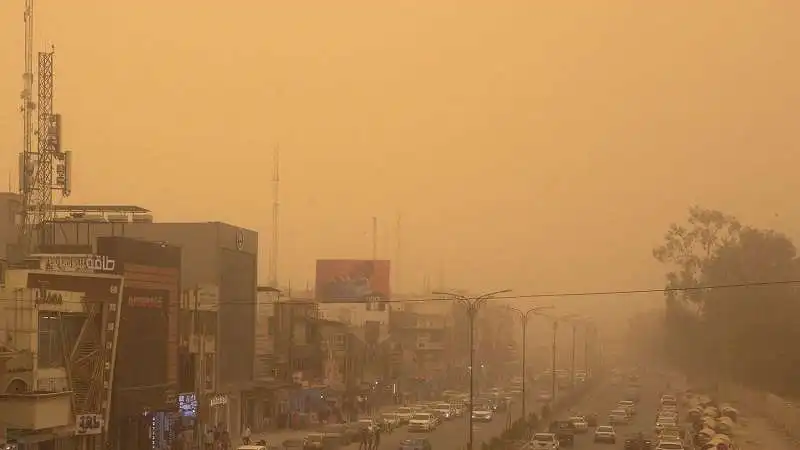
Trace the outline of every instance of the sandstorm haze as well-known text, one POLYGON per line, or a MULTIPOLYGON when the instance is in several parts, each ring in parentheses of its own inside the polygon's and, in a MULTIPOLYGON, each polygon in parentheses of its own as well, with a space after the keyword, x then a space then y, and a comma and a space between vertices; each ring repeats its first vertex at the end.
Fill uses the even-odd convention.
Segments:
MULTIPOLYGON (((520 293, 662 287, 663 270, 650 254, 670 222, 682 220, 690 203, 727 211, 750 224, 781 230, 797 238, 800 143, 800 69, 796 61, 800 4, 793 2, 672 2, 668 5, 634 1, 559 3, 524 1, 337 2, 243 1, 225 6, 221 2, 37 0, 37 51, 56 45, 55 110, 64 116, 64 143, 75 155, 73 203, 130 203, 153 209, 157 220, 192 221, 214 217, 260 231, 262 256, 268 254, 273 148, 281 147, 281 230, 280 279, 300 285, 313 281, 314 259, 370 257, 371 216, 380 217, 379 257, 394 258, 394 223, 399 212, 403 220, 402 291, 419 290, 424 274, 448 286, 476 290, 511 288, 520 293)), ((23 64, 23 1, 0 2, 0 139, 5 171, 16 177, 16 153, 21 150, 21 120, 17 110, 23 64)))

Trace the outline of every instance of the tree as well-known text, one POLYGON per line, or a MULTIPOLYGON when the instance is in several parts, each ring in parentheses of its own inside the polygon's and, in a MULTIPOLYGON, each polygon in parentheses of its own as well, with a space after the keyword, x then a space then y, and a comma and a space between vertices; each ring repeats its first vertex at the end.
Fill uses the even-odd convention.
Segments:
POLYGON ((666 293, 667 303, 666 340, 672 356, 686 367, 727 376, 778 392, 785 392, 796 388, 793 381, 800 373, 800 352, 794 344, 800 337, 800 330, 795 331, 794 322, 800 311, 796 288, 791 282, 800 279, 800 264, 795 246, 788 237, 774 231, 745 227, 734 217, 717 211, 692 207, 686 225, 671 225, 661 246, 653 250, 653 256, 668 267, 666 293))
POLYGON ((687 223, 684 225, 672 224, 665 235, 663 244, 653 250, 653 255, 659 262, 669 265, 673 269, 666 274, 667 283, 665 291, 669 307, 680 298, 695 303, 698 307, 702 307, 702 292, 696 289, 700 284, 700 278, 705 266, 715 255, 719 249, 738 241, 741 225, 736 218, 718 211, 694 206, 689 209, 687 223), (675 290, 686 289, 678 295, 675 290))

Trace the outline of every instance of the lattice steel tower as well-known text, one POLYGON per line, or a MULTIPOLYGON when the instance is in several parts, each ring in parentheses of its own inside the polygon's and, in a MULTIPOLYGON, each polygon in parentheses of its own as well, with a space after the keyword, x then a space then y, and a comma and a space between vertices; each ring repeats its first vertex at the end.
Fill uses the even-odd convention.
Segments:
POLYGON ((22 93, 23 133, 23 148, 19 160, 19 190, 22 197, 21 223, 19 244, 23 253, 31 252, 33 243, 42 243, 44 233, 35 237, 35 233, 41 229, 41 225, 53 219, 53 191, 59 191, 67 197, 71 191, 71 152, 61 150, 61 116, 53 113, 54 61, 54 49, 38 53, 38 70, 37 103, 33 101, 34 76, 33 71, 33 19, 34 15, 33 0, 25 0, 25 59, 24 88, 22 93), (38 108, 37 125, 35 131, 33 124, 34 113, 38 108), (38 140, 35 150, 33 145, 34 134, 38 140))

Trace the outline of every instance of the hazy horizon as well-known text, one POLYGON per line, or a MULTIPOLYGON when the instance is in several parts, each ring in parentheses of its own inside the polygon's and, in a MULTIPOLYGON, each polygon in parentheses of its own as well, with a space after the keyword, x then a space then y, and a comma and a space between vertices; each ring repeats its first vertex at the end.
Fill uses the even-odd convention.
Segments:
MULTIPOLYGON (((313 282, 315 259, 372 257, 371 217, 379 217, 379 257, 396 260, 396 216, 402 215, 399 292, 419 290, 426 273, 433 284, 478 291, 511 288, 518 293, 653 288, 663 286, 663 269, 650 255, 671 222, 684 220, 688 206, 697 204, 736 215, 746 224, 774 228, 797 238, 800 214, 790 193, 800 189, 799 164, 800 69, 794 59, 800 36, 792 19, 800 15, 800 3, 679 2, 661 5, 637 2, 558 4, 510 0, 489 6, 484 2, 446 0, 424 3, 348 1, 303 3, 242 1, 237 6, 144 0, 133 3, 74 0, 67 3, 36 2, 36 52, 55 44, 55 111, 63 115, 63 143, 75 156, 73 195, 63 203, 134 204, 151 209, 157 221, 224 221, 260 232, 260 278, 265 282, 271 231, 273 149, 281 148, 280 281, 300 286, 313 282)), ((23 0, 0 2, 0 123, 1 172, 16 177, 17 154, 22 146, 19 94, 23 69, 23 0)))

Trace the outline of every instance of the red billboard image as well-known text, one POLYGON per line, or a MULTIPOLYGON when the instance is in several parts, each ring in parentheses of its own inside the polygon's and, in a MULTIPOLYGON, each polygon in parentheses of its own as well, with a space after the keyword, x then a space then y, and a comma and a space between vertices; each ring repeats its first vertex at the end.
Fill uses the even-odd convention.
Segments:
POLYGON ((318 260, 316 264, 316 271, 315 296, 319 302, 341 302, 374 301, 376 297, 382 299, 389 299, 391 294, 390 287, 390 260, 318 260))

